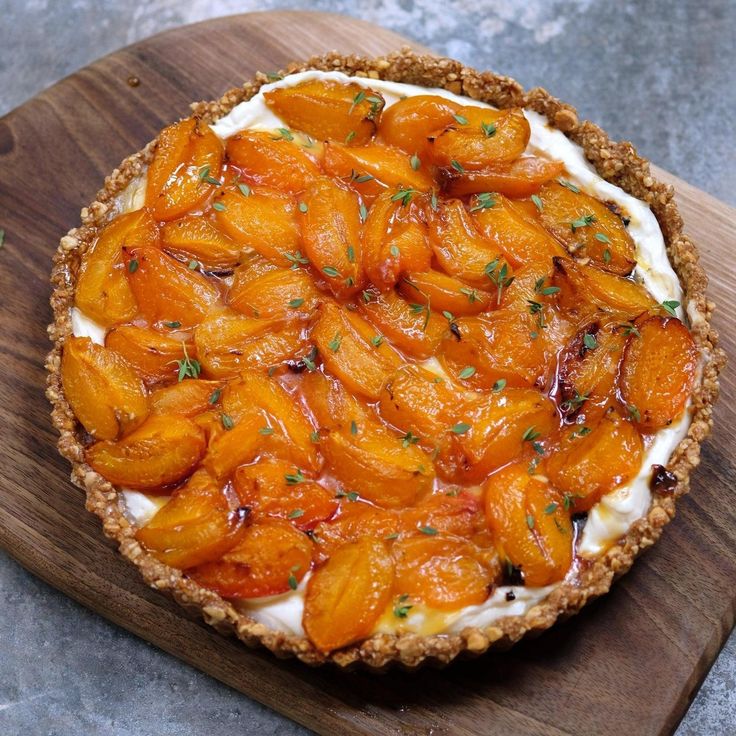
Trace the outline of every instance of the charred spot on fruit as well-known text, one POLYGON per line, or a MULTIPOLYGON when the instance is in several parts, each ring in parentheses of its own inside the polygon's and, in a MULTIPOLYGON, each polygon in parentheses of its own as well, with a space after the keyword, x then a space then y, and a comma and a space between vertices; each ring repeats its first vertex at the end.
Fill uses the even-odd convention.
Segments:
POLYGON ((450 322, 449 329, 453 336, 459 341, 462 339, 460 330, 458 326, 455 322, 450 322))
POLYGON ((677 487, 677 477, 663 465, 652 465, 652 476, 650 482, 651 491, 660 495, 670 495, 674 493, 677 487))

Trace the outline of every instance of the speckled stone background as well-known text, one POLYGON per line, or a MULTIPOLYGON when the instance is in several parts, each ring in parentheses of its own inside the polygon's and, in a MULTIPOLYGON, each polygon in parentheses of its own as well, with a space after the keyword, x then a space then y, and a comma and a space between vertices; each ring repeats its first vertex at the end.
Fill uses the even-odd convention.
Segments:
MULTIPOLYGON (((0 115, 67 74, 113 50, 160 31, 218 15, 286 7, 344 12, 374 21, 469 64, 510 74, 526 86, 542 85, 606 128, 613 136, 633 140, 645 156, 722 200, 736 205, 736 177, 734 53, 736 46, 736 2, 732 0, 461 0, 322 0, 285 3, 272 0, 152 0, 142 3, 95 0, 0 0, 0 115)), ((302 734, 305 730, 97 617, 22 570, 14 561, 0 553, 0 733, 9 736, 126 736, 165 735, 302 734)), ((677 732, 678 736, 736 734, 736 638, 733 634, 677 732)))

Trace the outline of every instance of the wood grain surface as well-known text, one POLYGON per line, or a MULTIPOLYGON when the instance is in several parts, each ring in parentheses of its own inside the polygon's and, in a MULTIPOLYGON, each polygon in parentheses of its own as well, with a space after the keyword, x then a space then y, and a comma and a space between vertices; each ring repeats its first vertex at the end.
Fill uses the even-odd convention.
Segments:
MULTIPOLYGON (((405 41, 394 34, 354 19, 326 14, 277 12, 236 16, 173 30, 115 53, 65 79, 0 120, 0 226, 6 230, 6 244, 0 252, 0 332, 4 367, 0 373, 0 545, 31 571, 105 617, 285 715, 323 734, 659 734, 673 731, 734 623, 736 592, 735 415, 736 388, 732 369, 723 375, 715 436, 703 447, 703 463, 665 536, 607 596, 573 619, 509 652, 409 674, 397 670, 384 675, 309 668, 225 639, 146 586, 103 537, 98 520, 84 511, 82 492, 69 484, 67 463, 57 454, 44 389, 50 258, 61 235, 78 223, 80 207, 90 201, 107 173, 126 155, 141 148, 162 126, 186 113, 191 100, 214 98, 259 70, 278 69, 289 61, 330 49, 377 54, 397 48, 405 41), (141 81, 135 88, 126 81, 133 75, 141 81)), ((736 211, 661 171, 663 179, 675 182, 689 233, 698 241, 711 281, 710 295, 719 305, 717 320, 727 352, 734 353, 736 264, 732 226, 736 211)))

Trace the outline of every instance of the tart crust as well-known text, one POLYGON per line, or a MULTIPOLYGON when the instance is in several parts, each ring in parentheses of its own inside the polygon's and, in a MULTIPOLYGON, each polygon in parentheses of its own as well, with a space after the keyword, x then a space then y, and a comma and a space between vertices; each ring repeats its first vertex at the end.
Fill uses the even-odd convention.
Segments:
MULTIPOLYGON (((712 428, 712 408, 718 394, 718 375, 726 360, 710 322, 714 305, 706 299, 707 278, 700 265, 697 247, 682 231, 683 222, 674 200, 674 189, 652 178, 648 161, 638 155, 630 142, 613 142, 603 130, 589 121, 579 121, 576 110, 538 87, 526 92, 515 80, 489 72, 479 72, 447 58, 416 54, 407 48, 384 57, 370 58, 330 53, 288 66, 285 74, 310 69, 341 71, 349 75, 438 87, 501 107, 525 106, 546 116, 550 124, 581 146, 600 176, 651 206, 664 235, 668 256, 685 291, 684 306, 690 320, 692 336, 704 356, 702 378, 692 397, 693 418, 686 437, 677 446, 667 466, 679 481, 672 495, 654 495, 649 512, 601 556, 581 568, 575 581, 564 581, 545 599, 522 616, 508 616, 485 628, 467 627, 459 633, 424 636, 413 633, 379 634, 329 654, 320 653, 307 638, 280 632, 250 618, 215 593, 200 586, 180 571, 160 562, 135 541, 135 528, 126 517, 121 493, 85 463, 82 431, 64 395, 60 373, 60 358, 65 339, 72 334, 70 311, 81 258, 106 222, 117 213, 116 198, 132 179, 144 172, 153 155, 156 140, 126 159, 107 177, 94 202, 81 210, 81 225, 65 234, 53 259, 51 303, 55 321, 47 328, 53 347, 46 361, 48 374, 46 395, 52 404, 52 422, 60 434, 59 452, 72 463, 71 480, 86 492, 86 508, 101 518, 105 535, 116 541, 123 556, 138 567, 148 585, 172 595, 181 605, 198 613, 220 632, 233 634, 249 646, 263 645, 280 657, 295 656, 312 666, 331 662, 343 667, 360 663, 380 669, 394 662, 413 668, 428 660, 444 665, 461 654, 480 654, 491 648, 507 648, 523 637, 548 629, 559 618, 574 614, 588 602, 607 592, 616 578, 628 570, 639 553, 656 542, 666 524, 674 517, 676 499, 689 491, 689 474, 700 462, 700 445, 712 428)), ((191 112, 209 123, 228 113, 237 104, 252 97, 270 79, 260 73, 241 87, 229 91, 218 101, 193 103, 191 112)))

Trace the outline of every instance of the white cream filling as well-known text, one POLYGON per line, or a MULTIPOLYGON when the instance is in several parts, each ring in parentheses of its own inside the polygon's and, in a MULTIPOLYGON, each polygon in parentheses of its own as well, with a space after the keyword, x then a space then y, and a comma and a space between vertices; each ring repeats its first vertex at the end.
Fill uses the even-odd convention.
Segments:
MULTIPOLYGON (((565 162, 567 178, 584 191, 600 199, 617 203, 631 219, 628 230, 636 245, 637 253, 636 275, 657 301, 674 300, 683 302, 682 288, 668 260, 661 230, 649 206, 601 178, 585 158, 582 149, 549 125, 543 116, 530 110, 524 110, 532 131, 528 151, 565 162)), ((579 553, 587 557, 596 557, 645 515, 651 504, 650 480, 652 464, 666 465, 674 449, 687 432, 691 414, 686 410, 676 423, 658 433, 646 453, 638 477, 603 497, 591 510, 579 544, 579 553)), ((263 93, 276 88, 290 86, 312 79, 325 79, 354 83, 381 93, 389 106, 405 96, 432 94, 452 100, 462 105, 491 106, 438 88, 427 88, 401 83, 347 76, 341 73, 311 70, 292 75, 263 87, 253 98, 236 106, 232 111, 211 126, 221 140, 247 128, 272 130, 283 126, 283 122, 266 107, 263 93)), ((384 615, 376 631, 414 630, 425 631, 430 626, 432 633, 457 632, 468 626, 486 627, 502 617, 523 615, 549 595, 556 585, 537 588, 501 586, 485 602, 449 613, 433 611, 420 606, 410 609, 406 618, 393 620, 384 615), (506 595, 512 591, 515 597, 509 602, 506 595)), ((277 596, 237 602, 239 608, 268 627, 303 636, 302 617, 307 575, 296 590, 277 596)), ((73 333, 78 336, 90 336, 95 342, 104 343, 105 330, 74 308, 72 312, 73 333)), ((131 491, 124 491, 128 513, 140 524, 146 523, 155 511, 143 501, 146 495, 131 491)), ((126 188, 118 200, 123 211, 141 207, 145 178, 141 177, 126 188)), ((436 364, 429 362, 425 367, 439 374, 436 364)), ((681 320, 685 316, 681 306, 677 311, 681 320)))

